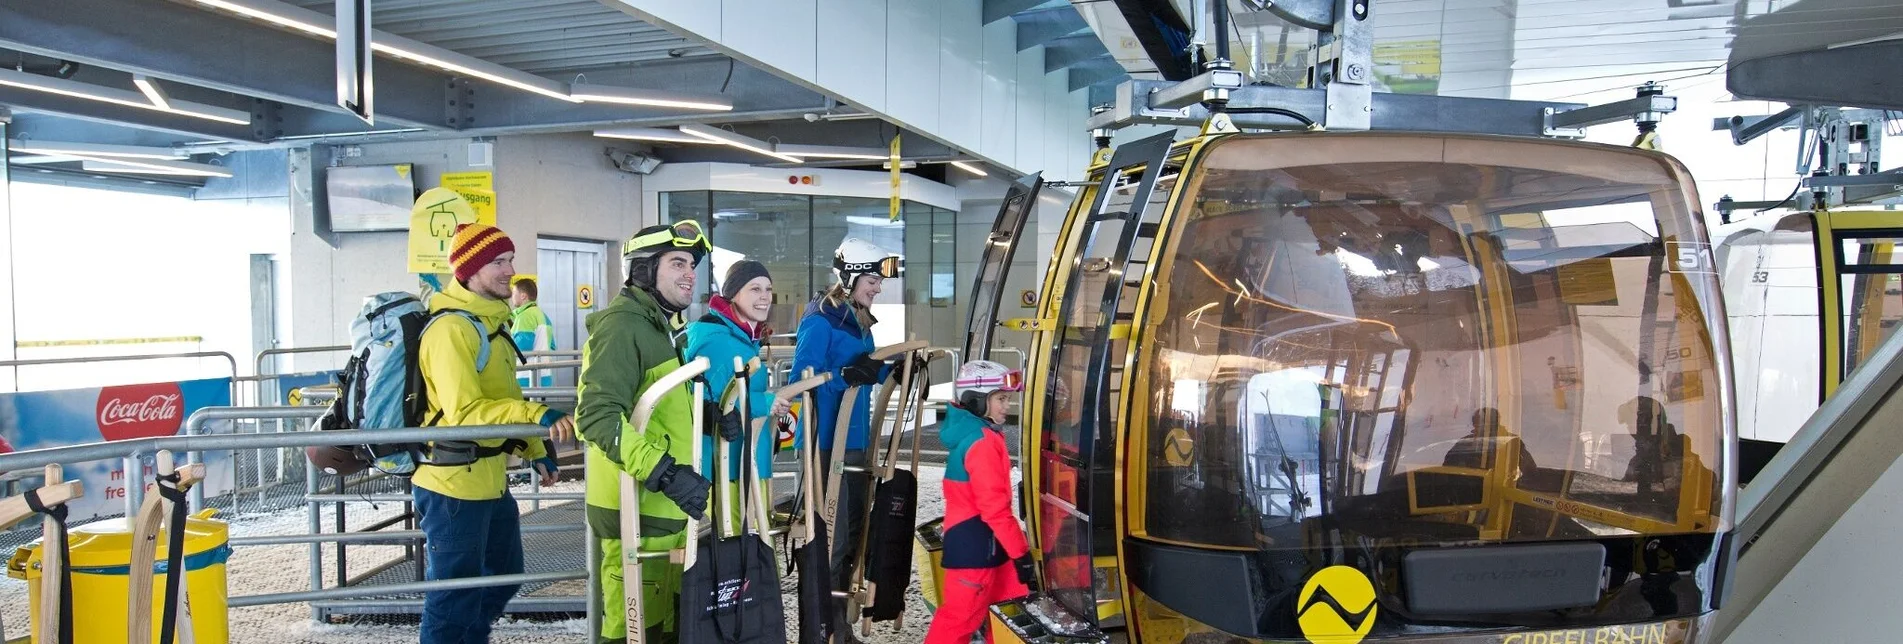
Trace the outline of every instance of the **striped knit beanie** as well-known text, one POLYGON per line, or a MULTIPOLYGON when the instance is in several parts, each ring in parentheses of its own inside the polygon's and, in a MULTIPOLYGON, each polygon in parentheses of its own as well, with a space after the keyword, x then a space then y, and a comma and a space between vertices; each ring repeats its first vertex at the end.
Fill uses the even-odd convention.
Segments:
POLYGON ((496 227, 478 224, 462 224, 457 227, 451 241, 449 260, 455 279, 459 282, 465 282, 498 256, 516 249, 509 237, 496 227))

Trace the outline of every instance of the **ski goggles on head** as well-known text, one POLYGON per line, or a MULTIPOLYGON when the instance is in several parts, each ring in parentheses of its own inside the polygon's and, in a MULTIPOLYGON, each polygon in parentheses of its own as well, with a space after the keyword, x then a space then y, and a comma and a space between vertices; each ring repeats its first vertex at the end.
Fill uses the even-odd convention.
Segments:
POLYGON ((634 237, 624 245, 624 257, 632 257, 644 252, 662 252, 670 248, 705 253, 711 251, 711 245, 706 237, 700 224, 694 220, 684 220, 672 224, 666 229, 634 237))
POLYGON ((896 278, 902 275, 904 262, 902 258, 897 256, 889 256, 879 261, 862 263, 846 262, 835 258, 834 267, 842 273, 847 275, 868 274, 875 275, 882 278, 896 278))
POLYGON ((963 379, 959 379, 954 382, 954 389, 965 390, 969 389, 978 390, 1013 392, 1023 391, 1024 385, 1024 377, 1022 371, 1013 369, 1002 374, 963 379))

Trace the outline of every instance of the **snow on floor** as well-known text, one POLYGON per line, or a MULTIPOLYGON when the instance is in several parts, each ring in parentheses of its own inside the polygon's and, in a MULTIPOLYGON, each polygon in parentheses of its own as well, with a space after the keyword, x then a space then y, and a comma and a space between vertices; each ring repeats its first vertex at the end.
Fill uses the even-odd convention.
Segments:
MULTIPOLYGON (((324 624, 313 621, 309 607, 303 604, 283 604, 230 610, 230 641, 237 643, 304 644, 357 644, 417 641, 419 631, 414 623, 392 623, 388 617, 357 620, 361 623, 324 624)), ((233 596, 309 590, 309 546, 300 545, 236 547, 227 565, 229 591, 233 596)), ((496 627, 491 641, 533 644, 589 641, 584 620, 545 621, 504 619, 496 627)), ((920 592, 915 577, 908 591, 907 610, 902 623, 876 623, 866 641, 872 644, 907 644, 923 641, 931 613, 920 592)), ((308 529, 308 518, 301 506, 265 516, 247 517, 231 522, 231 534, 246 536, 305 533, 308 529)), ((25 581, 0 578, 0 613, 7 637, 24 637, 27 629, 26 613, 27 595, 25 581)), ((921 466, 918 517, 921 523, 943 516, 942 466, 921 466)), ((402 554, 400 546, 350 546, 347 552, 352 575, 362 574, 402 554)), ((349 504, 347 527, 354 530, 401 512, 401 504, 353 502, 349 504)), ((782 581, 790 641, 796 633, 795 577, 789 576, 782 581)), ((581 481, 566 481, 544 491, 582 492, 581 481)), ((323 521, 327 532, 334 529, 333 518, 327 507, 323 521)), ((336 570, 325 571, 326 587, 335 584, 336 570)), ((323 547, 325 562, 333 561, 332 545, 323 547)), ((530 502, 519 502, 523 512, 530 510, 530 502)))

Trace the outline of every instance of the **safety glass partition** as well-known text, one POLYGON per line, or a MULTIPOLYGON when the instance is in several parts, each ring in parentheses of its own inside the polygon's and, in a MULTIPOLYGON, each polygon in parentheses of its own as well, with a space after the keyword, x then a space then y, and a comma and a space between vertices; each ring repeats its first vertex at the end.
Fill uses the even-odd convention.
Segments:
POLYGON ((1033 173, 1017 180, 1008 187, 992 225, 978 253, 980 258, 970 291, 969 316, 963 350, 968 359, 989 359, 1001 301, 1003 284, 1015 253, 1024 226, 1042 188, 1042 173, 1033 173))
POLYGON ((1899 248, 1903 233, 1859 233, 1838 235, 1838 269, 1840 284, 1842 343, 1842 378, 1847 378, 1903 320, 1903 248, 1899 248))
POLYGON ((1115 548, 1112 515, 1115 480, 1112 459, 1123 398, 1123 357, 1128 348, 1128 333, 1116 333, 1132 324, 1134 297, 1123 297, 1131 279, 1139 278, 1143 271, 1129 272, 1131 259, 1148 260, 1149 241, 1179 176, 1175 166, 1165 163, 1172 141, 1168 132, 1118 148, 1089 210, 1084 215, 1077 251, 1068 269, 1065 303, 1054 326, 1057 340, 1045 382, 1049 404, 1043 419, 1037 504, 1047 592, 1073 614, 1095 622, 1097 598, 1111 595, 1101 591, 1093 561, 1102 548, 1115 548))
POLYGON ((1136 412, 1148 421, 1143 536, 1179 543, 1270 550, 1303 546, 1320 530, 1339 529, 1376 539, 1425 542, 1524 541, 1722 530, 1726 420, 1722 406, 1726 355, 1714 345, 1713 325, 1722 323, 1709 251, 1678 170, 1657 158, 1619 150, 1460 138, 1346 137, 1293 141, 1288 137, 1240 137, 1213 143, 1186 190, 1191 216, 1177 216, 1149 318, 1157 325, 1142 360, 1151 384, 1136 412))

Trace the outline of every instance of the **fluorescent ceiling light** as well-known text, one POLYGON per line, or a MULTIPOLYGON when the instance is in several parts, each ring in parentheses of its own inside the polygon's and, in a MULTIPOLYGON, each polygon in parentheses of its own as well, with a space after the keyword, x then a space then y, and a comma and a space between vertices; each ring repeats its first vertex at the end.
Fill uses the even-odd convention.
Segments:
POLYGON ((311 15, 301 16, 303 20, 288 16, 281 11, 282 7, 271 7, 267 4, 248 0, 194 0, 199 4, 285 27, 323 38, 335 40, 336 32, 332 29, 324 27, 321 20, 312 21, 310 17, 319 15, 314 12, 305 12, 311 15))
MULTIPOLYGON (((499 84, 573 103, 584 103, 584 98, 572 94, 586 95, 590 101, 712 110, 732 110, 732 104, 688 95, 669 95, 641 90, 608 86, 590 86, 592 93, 583 94, 562 83, 484 60, 381 31, 373 31, 371 48, 378 53, 458 74, 477 77, 499 84)), ((334 21, 332 17, 296 6, 272 0, 191 0, 198 4, 266 22, 328 40, 337 39, 336 30, 323 26, 334 21)))
POLYGON ((592 133, 595 137, 648 141, 701 144, 717 143, 705 138, 688 134, 678 130, 661 128, 628 127, 596 130, 592 133))
MULTIPOLYGON (((570 98, 560 83, 517 70, 379 31, 373 31, 371 48, 377 52, 455 73, 476 77, 569 102, 580 103, 578 99, 570 98)), ((284 27, 324 39, 336 40, 336 30, 322 26, 335 20, 319 13, 291 5, 270 0, 192 0, 200 4, 284 27)))
POLYGON ((493 82, 572 103, 582 103, 580 99, 569 97, 558 82, 485 61, 380 32, 373 32, 372 49, 378 52, 456 73, 482 78, 493 82), (379 41, 400 41, 404 46, 400 47, 394 44, 379 41))
POLYGON ((987 172, 977 166, 967 162, 954 160, 949 163, 951 165, 979 177, 984 177, 989 176, 987 172))
POLYGON ((679 125, 680 131, 712 142, 734 146, 764 155, 795 163, 805 163, 804 159, 794 156, 773 151, 767 143, 721 129, 695 123, 679 125))
MULTIPOLYGON (((119 161, 109 162, 81 161, 81 169, 88 172, 153 175, 220 177, 229 178, 230 174, 221 170, 195 170, 164 168, 139 165, 129 165, 119 161)), ((207 164, 206 168, 218 168, 207 164)))
POLYGON ((735 108, 730 100, 722 96, 709 96, 582 83, 571 83, 569 97, 585 101, 659 107, 667 107, 711 111, 730 111, 735 108))
POLYGON ((7 158, 7 163, 13 165, 32 165, 70 162, 78 160, 71 157, 48 155, 31 156, 31 155, 17 155, 12 155, 7 158))
POLYGON ((891 157, 888 150, 877 148, 870 148, 791 144, 779 144, 773 147, 776 152, 804 157, 875 160, 887 160, 891 157))
POLYGON ((133 83, 149 100, 152 104, 163 110, 172 110, 169 98, 156 81, 140 74, 134 74, 133 83))
POLYGON ((172 100, 163 106, 152 103, 143 93, 35 74, 0 67, 0 85, 126 106, 194 117, 239 125, 251 125, 250 112, 203 104, 172 100))
POLYGON ((229 178, 233 176, 229 170, 220 166, 182 161, 154 160, 139 160, 119 159, 78 154, 66 154, 83 162, 82 167, 90 171, 142 174, 159 174, 229 178))
POLYGON ((172 160, 185 158, 187 155, 181 151, 169 148, 73 142, 46 141, 33 139, 9 139, 7 145, 10 150, 16 152, 60 156, 75 154, 96 156, 172 160))

